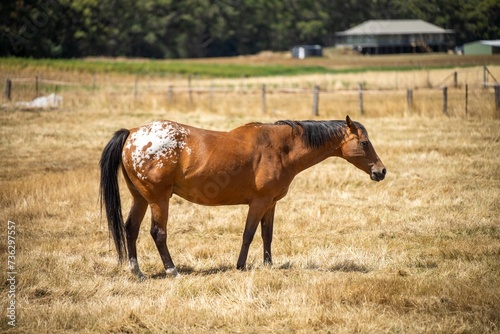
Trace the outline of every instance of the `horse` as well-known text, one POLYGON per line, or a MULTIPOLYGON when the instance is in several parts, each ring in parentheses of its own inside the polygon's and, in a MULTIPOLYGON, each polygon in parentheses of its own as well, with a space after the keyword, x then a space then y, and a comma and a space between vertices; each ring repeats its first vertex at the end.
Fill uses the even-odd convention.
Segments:
POLYGON ((130 271, 142 281, 147 278, 140 270, 137 256, 136 243, 143 218, 149 205, 152 215, 150 232, 161 258, 167 276, 177 276, 178 272, 173 262, 167 246, 167 225, 170 199, 174 194, 194 203, 210 206, 229 205, 248 205, 248 213, 243 234, 243 239, 236 268, 245 269, 249 248, 260 222, 263 242, 264 264, 272 265, 271 247, 276 203, 286 195, 293 178, 302 171, 332 156, 343 158, 369 175, 372 181, 382 181, 386 175, 386 168, 377 155, 364 126, 346 116, 346 120, 304 121, 283 120, 272 123, 250 123, 226 132, 207 130, 170 121, 156 121, 137 128, 118 130, 104 148, 100 161, 100 194, 101 212, 104 205, 109 230, 114 242, 120 265, 128 255, 130 271), (132 203, 127 220, 123 224, 118 178, 120 168, 132 198, 132 203))

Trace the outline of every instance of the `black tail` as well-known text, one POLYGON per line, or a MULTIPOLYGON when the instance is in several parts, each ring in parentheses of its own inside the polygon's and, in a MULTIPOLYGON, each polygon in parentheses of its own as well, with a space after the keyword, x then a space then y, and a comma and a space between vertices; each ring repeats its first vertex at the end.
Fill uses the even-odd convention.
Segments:
POLYGON ((100 161, 100 168, 101 172, 100 183, 100 193, 101 213, 103 204, 105 208, 108 224, 108 228, 113 237, 120 265, 126 257, 127 253, 125 238, 125 232, 121 207, 118 179, 118 174, 122 161, 122 151, 125 141, 129 135, 130 131, 126 129, 121 129, 115 133, 113 137, 106 146, 103 151, 100 161))

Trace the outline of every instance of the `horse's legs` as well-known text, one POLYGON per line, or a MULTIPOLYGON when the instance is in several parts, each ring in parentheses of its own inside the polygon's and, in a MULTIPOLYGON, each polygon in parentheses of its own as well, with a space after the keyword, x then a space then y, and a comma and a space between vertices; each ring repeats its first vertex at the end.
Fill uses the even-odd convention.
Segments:
POLYGON ((145 280, 146 278, 139 268, 137 257, 136 242, 138 237, 140 225, 141 225, 143 218, 147 209, 147 201, 141 196, 137 194, 134 194, 132 206, 128 217, 125 226, 128 252, 129 260, 129 265, 132 273, 138 276, 141 281, 145 280))
POLYGON ((244 232, 242 245, 238 259, 237 264, 237 269, 244 269, 246 262, 250 245, 252 241, 259 223, 262 219, 269 207, 269 202, 263 203, 255 203, 250 204, 244 232))
POLYGON ((167 231, 168 211, 169 207, 168 196, 167 199, 159 202, 151 204, 152 220, 151 228, 150 232, 153 239, 155 243, 163 263, 167 276, 177 276, 178 274, 171 257, 166 243, 167 237, 167 231))
POLYGON ((276 203, 274 203, 265 214, 261 221, 261 232, 263 241, 264 253, 264 265, 272 265, 271 245, 272 241, 273 233, 273 228, 274 218, 276 203))

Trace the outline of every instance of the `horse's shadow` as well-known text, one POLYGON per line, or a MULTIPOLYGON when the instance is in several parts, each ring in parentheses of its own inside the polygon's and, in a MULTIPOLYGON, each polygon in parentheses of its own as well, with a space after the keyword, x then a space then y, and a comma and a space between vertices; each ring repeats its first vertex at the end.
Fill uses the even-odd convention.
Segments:
MULTIPOLYGON (((190 266, 178 266, 177 269, 180 275, 189 275, 204 276, 208 276, 235 270, 234 266, 226 265, 219 265, 221 266, 201 270, 197 270, 190 266)), ((157 273, 150 276, 151 279, 164 279, 168 276, 166 274, 163 270, 162 272, 157 273)))
MULTIPOLYGON (((309 270, 329 272, 356 272, 365 274, 371 271, 371 269, 361 264, 357 264, 351 261, 346 261, 324 268, 320 268, 313 265, 303 269, 309 270)), ((229 265, 219 265, 221 266, 201 270, 197 270, 190 266, 181 266, 177 267, 177 271, 182 275, 207 276, 215 275, 231 271, 236 271, 236 267, 229 265)), ((293 262, 286 262, 273 268, 279 270, 290 270, 294 268, 293 262)), ((167 278, 167 274, 163 271, 149 277, 152 279, 163 279, 167 278)), ((253 266, 248 266, 244 271, 255 269, 253 266)))
MULTIPOLYGON (((352 272, 367 273, 372 270, 363 264, 358 264, 352 261, 342 261, 340 262, 325 268, 321 268, 315 265, 308 265, 303 269, 309 270, 329 272, 352 272)), ((227 265, 222 265, 212 268, 198 270, 190 266, 178 266, 177 269, 180 275, 209 276, 236 270, 235 266, 227 265)), ((279 270, 291 270, 295 267, 293 263, 289 261, 272 268, 279 270)), ((166 273, 163 271, 149 277, 152 279, 164 279, 167 277, 166 273)), ((248 271, 257 268, 252 265, 248 265, 244 271, 248 271)))

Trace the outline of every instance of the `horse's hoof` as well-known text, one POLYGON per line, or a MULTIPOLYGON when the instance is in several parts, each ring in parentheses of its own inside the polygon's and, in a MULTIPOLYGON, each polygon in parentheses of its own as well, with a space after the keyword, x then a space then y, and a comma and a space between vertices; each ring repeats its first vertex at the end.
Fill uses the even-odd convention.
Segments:
POLYGON ((141 273, 141 274, 138 275, 139 282, 143 282, 147 280, 147 276, 145 276, 145 275, 141 273))
POLYGON ((270 260, 264 260, 264 263, 263 261, 264 266, 265 266, 269 267, 273 265, 273 262, 270 260))
POLYGON ((178 277, 176 278, 180 277, 180 275, 175 267, 171 268, 169 268, 165 270, 167 277, 174 277, 172 278, 178 277))

